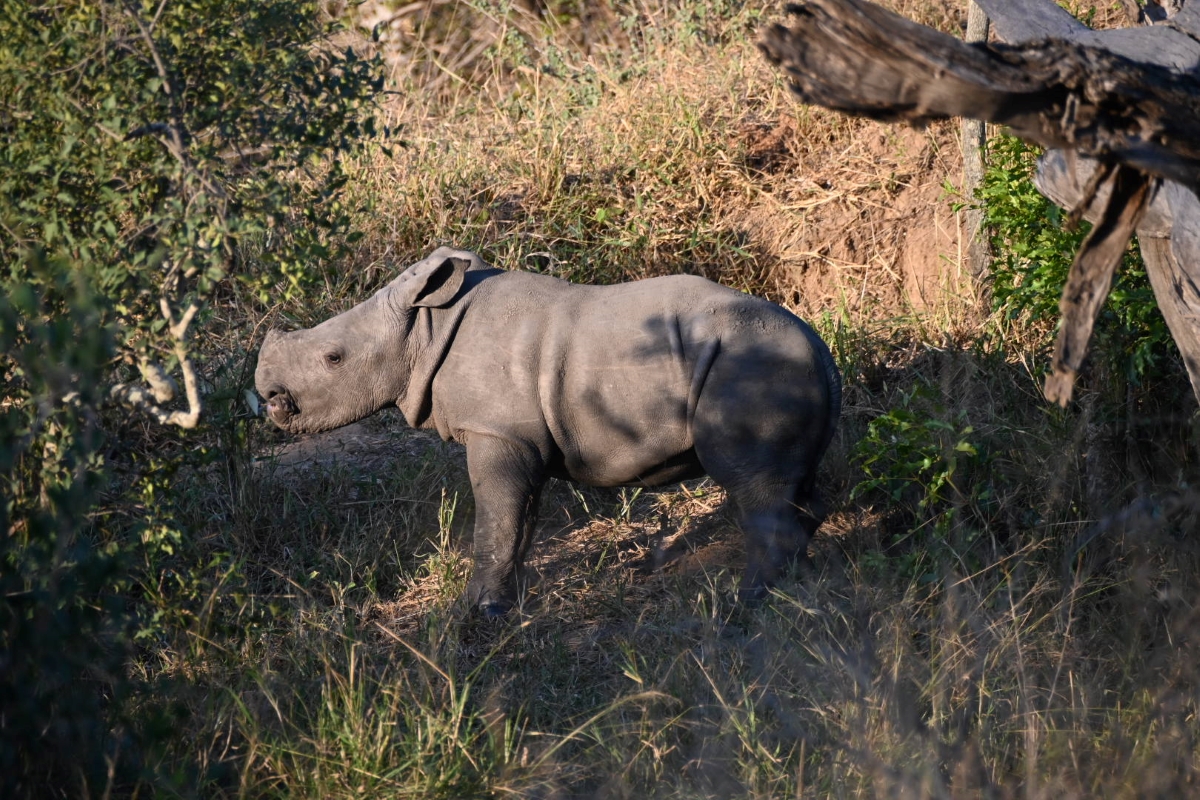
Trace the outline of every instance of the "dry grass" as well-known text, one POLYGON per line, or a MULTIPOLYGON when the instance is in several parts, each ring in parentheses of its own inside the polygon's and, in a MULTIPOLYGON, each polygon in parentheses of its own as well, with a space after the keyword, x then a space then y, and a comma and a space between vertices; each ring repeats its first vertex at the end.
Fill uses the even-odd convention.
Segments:
MULTIPOLYGON (((386 109, 395 141, 353 165, 356 221, 366 235, 318 296, 279 311, 305 325, 351 304, 439 243, 475 248, 495 263, 599 282, 687 271, 770 296, 812 318, 834 348, 847 380, 844 421, 824 468, 834 512, 813 545, 818 574, 785 583, 761 609, 733 602, 742 544, 710 482, 652 496, 551 485, 544 502, 526 602, 505 625, 478 624, 455 603, 467 576, 472 505, 460 453, 385 416, 334 449, 326 439, 297 446, 254 422, 247 440, 225 439, 227 460, 177 482, 177 523, 195 537, 147 574, 178 576, 142 592, 165 613, 135 666, 178 703, 180 736, 148 758, 205 797, 947 797, 1182 796, 1196 791, 1200 669, 1194 652, 1200 591, 1194 427, 1173 412, 1170 398, 1140 400, 1146 422, 1117 414, 1103 386, 1084 386, 1084 413, 1046 409, 1035 389, 1042 335, 989 317, 962 276, 960 230, 942 183, 960 181, 955 128, 901 131, 796 106, 753 48, 753 29, 776 12, 753 5, 608 4, 563 18, 495 6, 436 3, 404 12, 393 67, 399 94, 386 109), (904 406, 930 431, 970 429, 979 458, 958 462, 945 503, 930 511, 905 494, 888 503, 851 497, 870 420, 904 406)), ((953 31, 964 14, 956 2, 895 2, 904 13, 953 31)), ((229 299, 230 353, 245 344, 248 311, 229 299)), ((236 392, 246 383, 245 352, 212 378, 236 392)))
MULTIPOLYGON (((971 288, 963 280, 959 223, 945 199, 944 181, 958 182, 960 159, 952 125, 920 133, 850 120, 817 109, 799 108, 746 36, 768 16, 752 6, 708 16, 702 24, 668 6, 631 13, 642 34, 632 46, 575 48, 549 23, 516 25, 493 34, 506 45, 479 53, 468 72, 475 80, 439 97, 409 83, 387 111, 400 143, 355 165, 357 200, 372 210, 361 219, 368 235, 352 268, 370 286, 440 242, 474 247, 502 266, 542 269, 576 279, 610 281, 681 271, 705 274, 730 285, 767 294, 811 316, 837 308, 860 319, 934 309, 945 319, 970 307, 971 288)), ((908 4, 926 19, 952 25, 951 4, 908 4)))

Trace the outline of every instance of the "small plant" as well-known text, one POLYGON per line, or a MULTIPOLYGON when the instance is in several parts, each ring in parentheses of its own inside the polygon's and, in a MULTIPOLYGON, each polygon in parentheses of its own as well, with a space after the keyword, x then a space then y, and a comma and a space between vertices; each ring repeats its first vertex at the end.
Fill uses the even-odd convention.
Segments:
MULTIPOLYGON (((966 503, 987 499, 988 488, 970 485, 963 479, 984 460, 974 439, 975 430, 968 422, 965 409, 951 416, 935 408, 929 411, 927 393, 919 386, 907 393, 902 393, 895 408, 876 417, 868 425, 866 434, 855 446, 853 457, 866 475, 853 489, 850 499, 878 503, 905 521, 906 529, 887 544, 894 546, 909 538, 921 534, 914 543, 946 543, 953 525, 961 517, 960 510, 966 503)), ((914 577, 926 559, 921 547, 908 549, 902 569, 914 577)))
POLYGON ((438 523, 438 531, 436 540, 429 540, 435 551, 425 560, 421 573, 435 579, 443 601, 450 602, 465 590, 467 576, 469 572, 469 557, 456 547, 453 529, 459 498, 457 491, 449 494, 443 487, 437 513, 438 523))
POLYGON ((630 491, 626 488, 622 488, 619 493, 619 501, 615 516, 616 520, 624 524, 630 524, 633 518, 635 505, 642 494, 644 488, 638 487, 630 491))

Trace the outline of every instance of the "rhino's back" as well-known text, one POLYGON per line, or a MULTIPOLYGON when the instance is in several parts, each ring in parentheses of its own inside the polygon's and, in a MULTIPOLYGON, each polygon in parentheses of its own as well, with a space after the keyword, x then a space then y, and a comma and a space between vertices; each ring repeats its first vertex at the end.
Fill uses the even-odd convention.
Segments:
POLYGON ((578 285, 541 275, 511 271, 486 280, 465 318, 439 377, 451 394, 441 402, 455 406, 453 413, 466 427, 542 440, 537 445, 561 457, 563 472, 576 480, 601 486, 676 479, 695 472, 692 421, 707 375, 716 359, 739 359, 739 370, 786 379, 779 371, 812 367, 812 343, 802 322, 778 306, 694 276, 671 276, 609 286, 578 285))

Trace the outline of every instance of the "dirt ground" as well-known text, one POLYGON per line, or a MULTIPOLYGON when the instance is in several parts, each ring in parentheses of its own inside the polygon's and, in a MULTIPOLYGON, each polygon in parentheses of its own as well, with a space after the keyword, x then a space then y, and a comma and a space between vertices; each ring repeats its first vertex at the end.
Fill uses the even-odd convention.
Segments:
POLYGON ((937 311, 951 304, 959 307, 972 290, 965 262, 966 249, 961 213, 952 211, 952 198, 943 186, 945 176, 960 175, 962 161, 957 126, 942 123, 924 131, 864 122, 854 136, 823 143, 802 141, 794 132, 793 116, 785 115, 774 121, 744 129, 750 161, 775 177, 774 191, 763 194, 756 204, 731 209, 727 224, 745 232, 761 249, 777 255, 781 268, 775 273, 783 293, 802 315, 842 306, 851 313, 873 309, 888 315, 937 311))

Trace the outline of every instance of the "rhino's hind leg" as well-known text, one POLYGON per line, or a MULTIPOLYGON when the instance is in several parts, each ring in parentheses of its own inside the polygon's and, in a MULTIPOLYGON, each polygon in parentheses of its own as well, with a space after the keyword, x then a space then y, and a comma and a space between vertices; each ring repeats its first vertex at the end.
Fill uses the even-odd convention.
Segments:
POLYGON ((761 600, 779 579, 798 566, 807 564, 807 545, 815 525, 811 527, 803 523, 801 515, 791 497, 792 492, 780 492, 770 499, 764 498, 758 492, 750 493, 730 488, 730 493, 739 508, 740 526, 746 538, 746 565, 739 594, 742 600, 750 602, 761 600))
POLYGON ((474 570, 466 591, 466 600, 486 617, 500 617, 507 613, 517 599, 523 560, 536 524, 539 499, 545 478, 543 460, 533 448, 489 436, 471 436, 467 442, 468 470, 476 506, 474 537, 474 570))
POLYGON ((816 489, 815 473, 807 480, 802 482, 795 493, 792 508, 798 532, 794 546, 788 555, 789 560, 803 567, 809 566, 810 562, 807 555, 807 547, 817 529, 826 519, 828 508, 816 489))
POLYGON ((824 509, 815 492, 815 465, 818 459, 806 442, 786 439, 780 441, 746 432, 737 440, 732 440, 722 432, 720 438, 714 436, 697 443, 697 451, 708 474, 725 489, 738 510, 740 528, 744 532, 747 558, 740 594, 743 600, 754 601, 763 598, 771 586, 794 568, 808 566, 807 547, 818 526, 824 520, 824 509))
POLYGON ((807 546, 825 515, 815 490, 815 465, 818 460, 804 442, 774 440, 747 432, 738 442, 731 442, 727 437, 706 439, 702 448, 699 441, 697 449, 708 474, 725 489, 738 510, 740 527, 745 536, 746 566, 739 594, 744 601, 755 601, 764 597, 771 586, 794 568, 808 566, 807 546))

